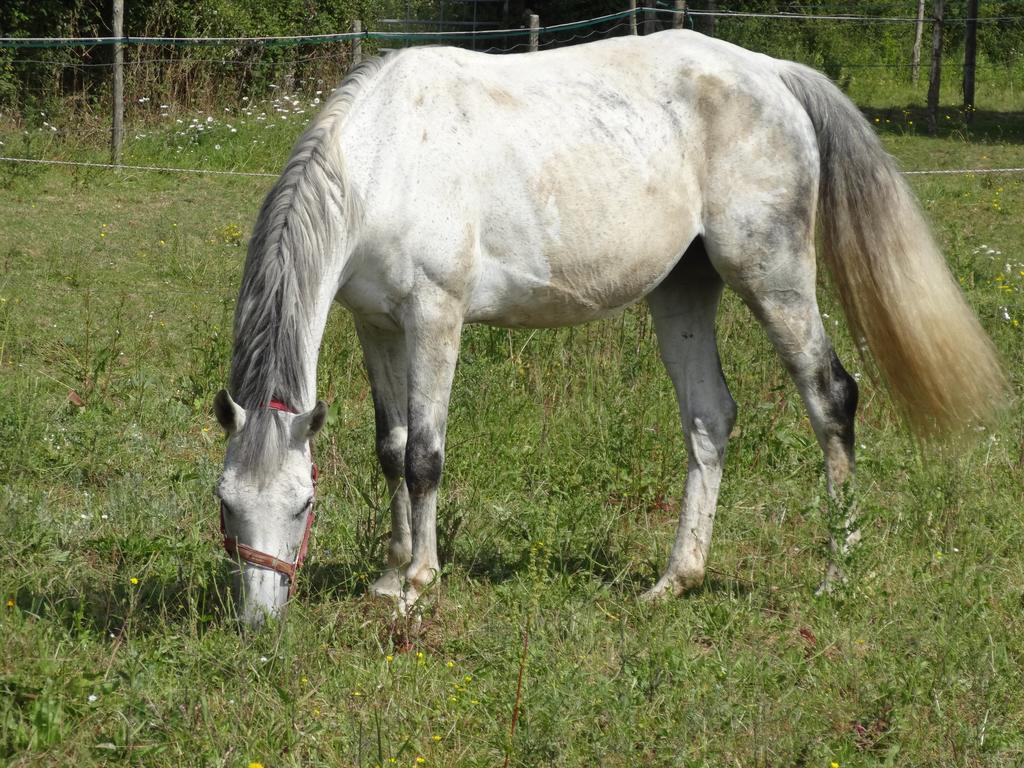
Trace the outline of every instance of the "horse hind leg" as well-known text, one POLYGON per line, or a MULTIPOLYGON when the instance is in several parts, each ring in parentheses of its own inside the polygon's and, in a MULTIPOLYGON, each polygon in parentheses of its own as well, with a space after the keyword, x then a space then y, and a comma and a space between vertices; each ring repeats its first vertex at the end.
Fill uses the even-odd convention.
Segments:
POLYGON ((760 232, 745 219, 742 233, 732 230, 709 239, 708 250, 712 263, 742 298, 763 326, 800 393, 824 457, 830 505, 842 519, 830 520, 832 556, 819 592, 828 590, 843 577, 840 564, 847 552, 860 539, 846 489, 854 474, 854 421, 858 398, 857 384, 842 366, 824 329, 816 299, 814 251, 809 222, 799 220, 788 237, 779 237, 777 212, 773 212, 760 232), (739 242, 745 246, 740 255, 716 244, 739 242))
POLYGON ((645 599, 677 594, 700 585, 703 581, 710 545, 727 441, 736 419, 736 406, 722 374, 715 335, 715 318, 723 287, 722 280, 709 263, 702 241, 697 239, 671 274, 648 297, 662 359, 674 385, 688 452, 686 485, 675 540, 665 572, 654 586, 644 595, 645 599))
POLYGON ((403 569, 410 561, 412 552, 410 495, 404 479, 408 423, 407 418, 407 365, 406 342, 403 334, 380 331, 357 321, 356 326, 371 386, 375 417, 376 453, 385 478, 390 496, 391 530, 386 569, 370 587, 370 593, 397 600, 401 599, 403 592, 403 569))

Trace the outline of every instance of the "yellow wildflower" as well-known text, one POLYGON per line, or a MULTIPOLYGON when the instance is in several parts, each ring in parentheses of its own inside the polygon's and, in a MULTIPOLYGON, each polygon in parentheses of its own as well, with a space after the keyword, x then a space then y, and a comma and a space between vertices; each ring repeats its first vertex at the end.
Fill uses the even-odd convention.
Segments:
POLYGON ((137 577, 131 577, 129 582, 133 585, 138 585, 139 581, 137 577))

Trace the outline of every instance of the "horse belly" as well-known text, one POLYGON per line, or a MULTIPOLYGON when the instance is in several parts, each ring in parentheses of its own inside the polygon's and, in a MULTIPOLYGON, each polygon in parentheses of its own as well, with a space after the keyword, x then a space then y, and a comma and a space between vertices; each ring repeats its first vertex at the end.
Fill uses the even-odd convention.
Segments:
POLYGON ((552 270, 550 259, 540 259, 527 271, 522 264, 511 265, 484 258, 466 318, 468 322, 480 322, 509 327, 551 327, 577 324, 612 315, 643 298, 664 279, 678 260, 683 249, 675 248, 640 260, 628 254, 583 255, 571 261, 571 269, 566 269, 570 262, 566 259, 560 259, 561 270, 552 270))
MULTIPOLYGON (((542 187, 538 195, 520 197, 520 206, 503 200, 492 207, 502 214, 488 217, 485 212, 481 228, 479 271, 467 317, 469 321, 519 327, 547 327, 576 324, 608 316, 643 298, 666 277, 699 230, 696 207, 686 202, 697 197, 680 176, 671 181, 649 177, 641 184, 626 180, 617 185, 611 175, 594 184, 590 194, 563 195, 564 190, 542 187), (522 205, 521 200, 533 200, 533 205, 522 205)), ((557 176, 548 174, 544 185, 551 185, 557 176)), ((581 184, 571 186, 579 194, 581 184)))

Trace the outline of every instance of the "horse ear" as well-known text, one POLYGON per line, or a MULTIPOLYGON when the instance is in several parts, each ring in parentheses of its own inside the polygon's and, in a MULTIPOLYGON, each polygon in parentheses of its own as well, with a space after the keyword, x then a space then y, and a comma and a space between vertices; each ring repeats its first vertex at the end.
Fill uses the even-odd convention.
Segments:
POLYGON ((301 441, 308 440, 321 430, 325 423, 328 411, 328 406, 324 401, 318 400, 314 408, 307 412, 296 416, 292 424, 292 433, 294 438, 301 441))
POLYGON ((244 426, 246 419, 245 409, 235 403, 226 389, 221 389, 214 398, 213 409, 217 420, 228 435, 240 431, 244 426))

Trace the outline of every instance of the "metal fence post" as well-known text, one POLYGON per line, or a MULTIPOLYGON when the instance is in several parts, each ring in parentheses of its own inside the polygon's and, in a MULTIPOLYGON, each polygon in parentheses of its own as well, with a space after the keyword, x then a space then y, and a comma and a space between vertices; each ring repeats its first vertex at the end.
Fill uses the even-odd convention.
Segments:
POLYGON ((630 14, 629 17, 629 23, 630 35, 637 36, 637 4, 636 0, 630 0, 629 7, 630 14))
POLYGON ((916 86, 918 84, 920 69, 921 48, 922 44, 924 22, 925 0, 918 0, 914 42, 912 50, 911 73, 911 78, 912 84, 916 86))
POLYGON ((539 47, 539 16, 535 14, 531 14, 529 17, 529 50, 533 52, 537 51, 539 47))

